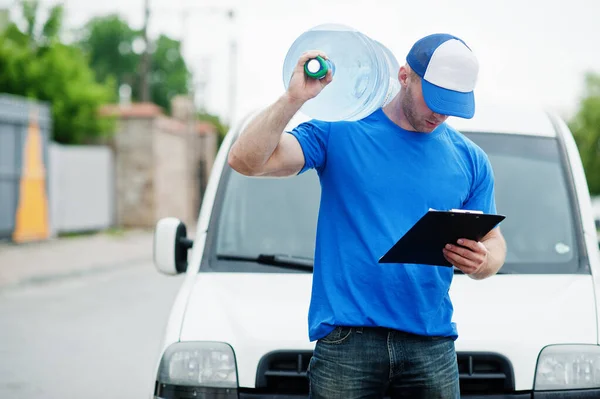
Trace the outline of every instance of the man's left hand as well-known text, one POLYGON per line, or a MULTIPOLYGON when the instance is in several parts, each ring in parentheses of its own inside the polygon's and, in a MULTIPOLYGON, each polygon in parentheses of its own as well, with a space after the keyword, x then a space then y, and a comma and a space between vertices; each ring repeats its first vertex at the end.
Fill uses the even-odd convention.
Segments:
POLYGON ((466 239, 459 239, 457 242, 458 245, 451 244, 447 244, 443 251, 444 257, 452 264, 466 274, 469 275, 475 274, 481 270, 486 268, 488 261, 488 254, 489 252, 485 245, 480 242, 466 239))

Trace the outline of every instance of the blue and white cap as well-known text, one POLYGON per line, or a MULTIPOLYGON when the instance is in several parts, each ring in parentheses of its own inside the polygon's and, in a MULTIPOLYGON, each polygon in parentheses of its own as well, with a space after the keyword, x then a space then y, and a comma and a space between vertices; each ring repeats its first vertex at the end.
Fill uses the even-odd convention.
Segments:
POLYGON ((421 77, 424 100, 429 108, 436 113, 469 119, 473 117, 475 111, 474 90, 478 76, 479 64, 477 59, 469 47, 460 38, 447 34, 432 34, 417 41, 413 46, 407 56, 406 61, 415 73, 421 77))

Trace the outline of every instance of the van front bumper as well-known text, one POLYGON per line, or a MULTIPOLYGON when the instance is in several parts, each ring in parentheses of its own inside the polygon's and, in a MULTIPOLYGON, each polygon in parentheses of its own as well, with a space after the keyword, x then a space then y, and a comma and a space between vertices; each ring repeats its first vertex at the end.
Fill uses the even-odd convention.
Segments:
POLYGON ((600 388, 596 389, 576 390, 553 391, 523 392, 504 394, 482 395, 461 395, 461 398, 468 399, 596 399, 600 398, 600 388))
MULTIPOLYGON (((290 395, 238 392, 234 390, 203 389, 199 391, 195 391, 183 389, 178 391, 163 392, 159 396, 155 396, 155 399, 189 399, 193 398, 214 399, 308 399, 308 395, 290 395)), ((524 392, 505 394, 481 395, 461 395, 461 398, 468 399, 596 399, 600 398, 600 388, 596 389, 578 390, 551 391, 535 392, 524 392)))
POLYGON ((600 387, 595 389, 577 390, 553 391, 543 391, 533 393, 532 399, 568 399, 572 398, 583 399, 587 399, 600 398, 600 387))

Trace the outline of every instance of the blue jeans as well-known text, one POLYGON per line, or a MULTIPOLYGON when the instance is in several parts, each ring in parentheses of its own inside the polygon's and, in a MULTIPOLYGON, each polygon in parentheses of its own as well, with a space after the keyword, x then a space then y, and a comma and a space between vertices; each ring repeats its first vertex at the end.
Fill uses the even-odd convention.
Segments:
POLYGON ((424 337, 382 328, 371 328, 337 327, 327 336, 317 341, 315 349, 308 368, 308 375, 310 383, 310 398, 315 399, 368 399, 383 398, 386 393, 392 398, 460 399, 457 359, 453 339, 446 337, 424 337))

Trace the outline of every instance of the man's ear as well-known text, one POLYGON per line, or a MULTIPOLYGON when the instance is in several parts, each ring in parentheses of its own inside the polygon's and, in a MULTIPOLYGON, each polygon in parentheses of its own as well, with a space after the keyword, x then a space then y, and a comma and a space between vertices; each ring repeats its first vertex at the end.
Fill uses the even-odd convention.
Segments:
POLYGON ((398 79, 402 87, 404 88, 407 86, 409 77, 409 71, 407 67, 403 65, 399 69, 398 75, 398 79))

